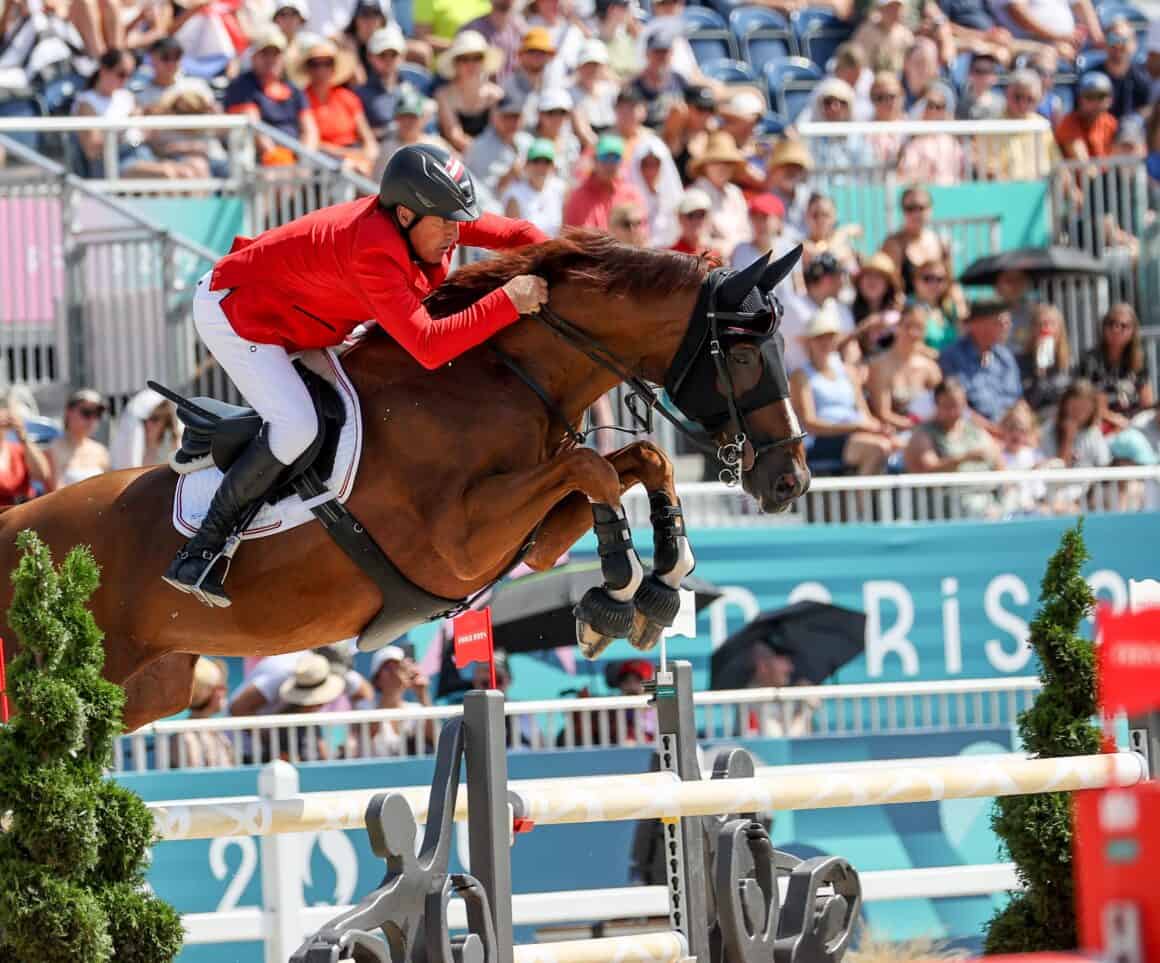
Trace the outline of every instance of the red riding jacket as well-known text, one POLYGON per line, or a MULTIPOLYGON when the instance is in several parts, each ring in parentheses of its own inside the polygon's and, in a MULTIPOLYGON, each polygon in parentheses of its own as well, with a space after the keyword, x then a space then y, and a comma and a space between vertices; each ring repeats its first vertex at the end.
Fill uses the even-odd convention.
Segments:
MULTIPOLYGON (((464 311, 437 320, 430 316, 420 301, 445 280, 454 248, 448 251, 439 265, 416 265, 399 228, 378 205, 376 196, 325 208, 253 238, 237 238, 231 250, 214 268, 211 290, 231 289, 220 304, 235 332, 253 342, 283 345, 289 351, 338 345, 358 325, 374 320, 427 369, 441 366, 517 320, 517 310, 503 289, 495 290, 464 311)), ((461 224, 460 242, 497 251, 547 240, 547 236, 529 222, 484 214, 477 222, 461 224)))

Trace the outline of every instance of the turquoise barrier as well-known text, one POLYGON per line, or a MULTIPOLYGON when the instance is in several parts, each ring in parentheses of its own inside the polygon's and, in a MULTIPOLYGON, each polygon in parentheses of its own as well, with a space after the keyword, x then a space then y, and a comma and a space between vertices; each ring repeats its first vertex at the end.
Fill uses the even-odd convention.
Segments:
MULTIPOLYGON (((966 865, 996 861, 997 844, 988 826, 989 800, 960 800, 902 805, 776 813, 771 836, 779 847, 802 856, 829 853, 843 855, 861 870, 966 865)), ((512 853, 516 893, 630 885, 629 855, 635 823, 603 824, 542 827, 519 837, 512 853)), ((260 859, 257 839, 241 837, 209 841, 164 842, 156 846, 148 882, 183 914, 260 906, 260 859)), ((963 756, 1012 751, 1010 728, 964 734, 823 739, 800 741, 761 740, 709 743, 710 747, 744 745, 765 765, 814 764, 841 761, 886 760, 930 755, 963 756)), ((306 905, 330 905, 355 900, 380 883, 384 865, 373 857, 363 833, 330 831, 304 834, 308 859, 304 876, 306 905)), ((938 937, 973 945, 999 900, 982 897, 873 903, 866 907, 866 918, 873 930, 891 938, 938 937)), ((547 778, 648 771, 650 750, 629 748, 510 754, 510 778, 547 778)), ((300 766, 303 792, 427 784, 433 768, 429 760, 395 760, 300 766)), ((123 777, 122 781, 150 800, 255 794, 258 769, 223 772, 185 772, 123 777)), ((187 947, 179 963, 259 963, 262 957, 257 943, 187 947)), ((452 869, 460 868, 466 831, 457 834, 452 869)), ((525 927, 516 936, 520 942, 532 942, 533 932, 525 927)))

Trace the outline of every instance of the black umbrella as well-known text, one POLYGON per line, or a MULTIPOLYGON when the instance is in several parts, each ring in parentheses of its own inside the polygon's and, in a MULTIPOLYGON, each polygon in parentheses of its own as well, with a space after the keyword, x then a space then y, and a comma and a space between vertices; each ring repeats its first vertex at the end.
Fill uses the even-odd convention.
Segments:
MULTIPOLYGON (((495 648, 512 653, 541 651, 571 644, 575 639, 575 621, 572 611, 588 589, 603 584, 599 560, 572 563, 499 583, 495 588, 490 600, 495 648)), ((695 592, 695 604, 698 611, 721 596, 721 591, 707 581, 689 576, 682 581, 683 586, 695 592)))
POLYGON ((792 657, 795 665, 795 678, 820 683, 863 651, 864 647, 866 617, 864 613, 816 601, 801 601, 781 609, 761 614, 727 639, 713 655, 711 661, 711 689, 745 688, 752 677, 752 653, 755 645, 765 644, 792 657))
POLYGON ((1001 271, 1020 271, 1035 277, 1057 274, 1103 274, 1107 269, 1099 260, 1081 251, 1059 246, 1037 248, 1024 248, 988 256, 975 261, 964 271, 959 280, 963 285, 993 285, 1001 271))

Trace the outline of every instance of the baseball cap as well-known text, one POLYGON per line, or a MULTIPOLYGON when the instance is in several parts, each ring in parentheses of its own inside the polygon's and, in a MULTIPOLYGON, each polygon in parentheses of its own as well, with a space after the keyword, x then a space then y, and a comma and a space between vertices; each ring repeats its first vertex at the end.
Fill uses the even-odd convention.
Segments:
POLYGON ((556 50, 549 31, 543 27, 532 27, 523 36, 520 48, 521 51, 538 51, 554 55, 556 50))
POLYGON ((663 26, 653 30, 649 35, 646 42, 646 48, 649 50, 670 50, 673 46, 675 40, 674 31, 663 26))
POLYGON ((405 651, 397 645, 387 645, 377 651, 372 658, 369 673, 369 680, 373 681, 382 667, 388 662, 401 662, 405 660, 405 651))
POLYGON ((395 108, 395 116, 403 115, 420 117, 424 115, 428 102, 426 97, 412 87, 405 87, 401 92, 395 108))
POLYGON ((836 98, 852 106, 856 99, 856 92, 850 84, 838 77, 828 77, 821 82, 816 89, 816 97, 818 101, 828 98, 836 98))
POLYGON ((721 108, 721 113, 735 117, 748 118, 758 118, 765 113, 766 106, 762 97, 750 90, 742 90, 733 95, 721 108))
POLYGON ((685 191, 680 200, 677 209, 678 214, 688 214, 700 211, 708 211, 712 209, 712 201, 706 192, 698 188, 690 188, 685 191))
POLYGON ((571 110, 573 106, 572 99, 567 90, 559 87, 554 87, 543 91, 540 95, 538 103, 538 112, 543 113, 558 110, 571 110))
POLYGON ((782 200, 772 193, 760 193, 751 197, 748 202, 748 210, 752 213, 783 218, 785 214, 785 206, 782 200))
POLYGON ((577 65, 581 66, 590 63, 595 63, 605 65, 610 61, 606 45, 598 38, 588 38, 582 43, 577 56, 577 65))
POLYGON ((841 264, 831 252, 826 251, 815 256, 804 270, 803 274, 806 282, 816 281, 826 276, 843 274, 844 270, 841 264))
POLYGON ((624 103, 638 104, 643 102, 644 98, 642 92, 633 84, 626 84, 619 92, 616 98, 616 105, 624 103))
POLYGON ((522 113, 527 99, 522 95, 514 91, 505 91, 503 96, 496 106, 497 111, 502 114, 518 114, 522 113))
POLYGON ((598 160, 603 157, 614 156, 618 158, 622 158, 625 151, 625 147, 623 139, 619 136, 614 134, 604 134, 599 139, 597 143, 595 153, 598 160))
POLYGON ((401 54, 406 51, 406 40, 401 30, 397 24, 391 23, 386 26, 376 30, 371 35, 367 42, 367 51, 373 55, 380 55, 385 52, 392 51, 401 54))
POLYGON ((287 47, 287 40, 282 30, 276 24, 269 24, 255 32, 251 37, 251 50, 258 51, 271 48, 281 51, 285 51, 287 47))
POLYGON ((555 162, 555 147, 551 140, 544 138, 537 138, 532 142, 527 151, 526 158, 527 161, 532 161, 544 159, 555 162))
POLYGON ((1101 71, 1089 71, 1081 76, 1078 87, 1081 95, 1092 93, 1098 93, 1109 96, 1113 93, 1113 87, 1110 78, 1101 71))

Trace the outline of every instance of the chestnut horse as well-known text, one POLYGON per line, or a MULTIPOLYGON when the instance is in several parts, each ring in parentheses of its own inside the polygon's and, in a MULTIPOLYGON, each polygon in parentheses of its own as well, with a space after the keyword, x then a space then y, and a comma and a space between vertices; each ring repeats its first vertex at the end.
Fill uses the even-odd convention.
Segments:
MULTIPOLYGON (((433 314, 448 314, 519 274, 539 274, 551 284, 550 310, 589 337, 620 366, 616 374, 540 319, 524 318, 493 340, 555 404, 557 415, 485 345, 436 371, 426 372, 378 329, 344 357, 344 365, 359 394, 366 424, 360 472, 348 506, 404 575, 421 588, 442 597, 461 600, 503 575, 533 532, 537 535, 525 559, 534 568, 548 568, 592 525, 598 506, 619 514, 622 492, 639 483, 671 506, 678 506, 671 463, 655 445, 637 441, 606 457, 576 444, 558 415, 577 425, 589 406, 629 374, 662 384, 683 345, 695 380, 723 406, 720 377, 704 377, 711 346, 686 335, 704 291, 720 276, 718 311, 732 310, 738 326, 713 341, 718 373, 740 399, 771 378, 785 387, 779 336, 744 329, 740 304, 772 304, 766 293, 793 265, 788 258, 768 267, 764 258, 743 272, 712 272, 703 258, 626 247, 600 234, 577 233, 461 268, 429 299, 433 314)), ((176 476, 168 467, 109 472, 0 513, 0 568, 10 572, 16 563, 15 537, 24 528, 36 530, 59 559, 75 544, 90 544, 103 576, 91 608, 106 637, 106 677, 126 688, 125 724, 127 731, 188 707, 196 655, 270 655, 294 651, 357 635, 380 608, 379 591, 316 523, 243 544, 229 574, 232 607, 212 610, 166 586, 159 577, 183 540, 170 523, 176 476)), ((727 407, 736 418, 717 418, 719 444, 737 443, 743 487, 768 511, 784 508, 809 486, 800 429, 783 389, 759 406, 727 407)), ((12 586, 1 579, 0 606, 7 610, 12 586)))

